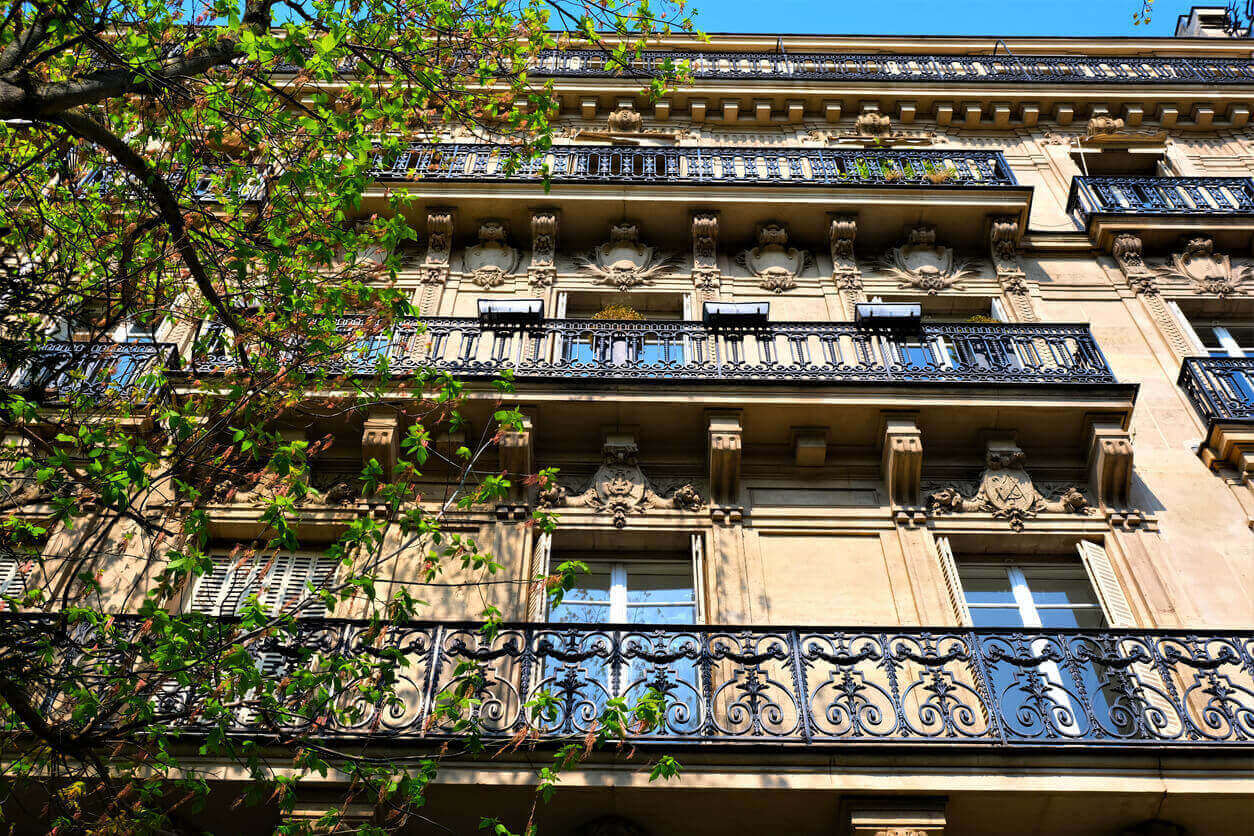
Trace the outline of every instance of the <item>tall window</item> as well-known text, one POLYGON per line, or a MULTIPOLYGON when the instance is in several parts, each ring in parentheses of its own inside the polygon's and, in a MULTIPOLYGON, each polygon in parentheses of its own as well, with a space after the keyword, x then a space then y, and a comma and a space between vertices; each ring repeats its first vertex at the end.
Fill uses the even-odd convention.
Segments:
POLYGON ((576 576, 574 586, 550 612, 550 621, 565 623, 602 623, 691 625, 697 622, 692 563, 686 560, 641 560, 618 561, 584 560, 590 571, 576 576))
MULTIPOLYGON (((1216 320, 1193 318, 1188 321, 1207 355, 1211 357, 1228 358, 1254 358, 1254 325, 1247 320, 1216 320)), ((1236 400, 1254 404, 1254 376, 1234 367, 1229 372, 1216 374, 1217 385, 1229 389, 1227 394, 1236 400)))
POLYGON ((959 570, 967 606, 976 627, 1071 628, 1099 628, 1105 626, 1102 610, 1084 569, 1081 565, 1027 566, 1020 563, 964 563, 959 570))

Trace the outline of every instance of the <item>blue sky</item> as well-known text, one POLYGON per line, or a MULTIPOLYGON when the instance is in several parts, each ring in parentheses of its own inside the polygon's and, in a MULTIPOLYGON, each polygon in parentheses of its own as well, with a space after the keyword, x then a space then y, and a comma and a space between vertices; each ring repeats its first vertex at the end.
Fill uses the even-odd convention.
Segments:
MULTIPOLYGON (((1193 3, 1183 0, 1156 0, 1153 21, 1147 26, 1133 26, 1132 15, 1141 8, 1138 0, 905 0, 689 0, 699 12, 698 27, 707 32, 761 32, 860 34, 1081 35, 1172 36, 1177 15, 1187 11, 1193 3)), ((1226 5, 1225 0, 1212 0, 1211 5, 1226 5)))

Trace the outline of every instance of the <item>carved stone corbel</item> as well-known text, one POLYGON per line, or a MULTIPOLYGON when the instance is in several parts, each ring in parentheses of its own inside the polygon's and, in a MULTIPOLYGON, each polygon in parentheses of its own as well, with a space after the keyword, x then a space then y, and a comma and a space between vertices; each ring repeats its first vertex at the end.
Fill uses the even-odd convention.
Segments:
POLYGON ((945 836, 947 822, 945 798, 894 798, 856 797, 843 803, 849 836, 945 836))
POLYGON ((735 502, 738 496, 742 453, 742 432, 740 412, 713 412, 708 414, 709 468, 712 501, 726 504, 735 502))
POLYGON ((1099 508, 1104 511, 1125 509, 1130 506, 1130 491, 1133 460, 1133 450, 1130 434, 1119 422, 1096 422, 1092 423, 1088 456, 1090 491, 1099 508))
POLYGON ((856 303, 864 300, 862 274, 857 264, 855 255, 856 217, 851 215, 831 215, 829 226, 829 244, 833 267, 832 279, 837 289, 847 316, 852 317, 856 303))
POLYGON ((373 409, 364 422, 361 445, 363 465, 372 459, 377 460, 383 471, 382 481, 389 481, 393 478, 399 453, 400 435, 399 416, 391 410, 373 409))
POLYGON ((531 260, 528 266, 528 282, 532 287, 541 288, 552 286, 556 277, 556 268, 555 259, 559 219, 557 210, 535 210, 531 215, 531 227, 532 237, 531 260))
POLYGON ((923 448, 920 429, 913 414, 889 414, 884 417, 882 460, 882 476, 885 493, 894 512, 920 506, 920 489, 923 448))
POLYGON ((1004 294, 1014 308, 1016 321, 1033 322, 1040 321, 1032 305, 1026 274, 1018 257, 1017 245, 1020 227, 1018 219, 1013 217, 1001 217, 990 220, 990 253, 997 278, 1004 294))
POLYGON ((719 288, 721 276, 717 259, 717 249, 719 230, 719 214, 715 212, 702 211, 692 214, 693 269, 692 277, 695 288, 705 294, 711 294, 719 288))
POLYGON ((523 500, 526 496, 526 488, 523 479, 534 472, 534 437, 532 420, 530 416, 524 414, 521 429, 510 429, 502 432, 498 443, 499 469, 508 476, 511 483, 510 494, 514 500, 523 500))
POLYGON ((450 261, 453 239, 453 210, 445 207, 429 209, 426 222, 428 241, 427 253, 421 269, 421 281, 425 284, 445 284, 450 270, 450 261))
POLYGON ((1191 343, 1160 293, 1156 273, 1147 266, 1143 257, 1143 243, 1140 237, 1133 233, 1121 233, 1115 237, 1112 246, 1112 255, 1132 290, 1140 298, 1166 340, 1179 358, 1191 354, 1191 343))

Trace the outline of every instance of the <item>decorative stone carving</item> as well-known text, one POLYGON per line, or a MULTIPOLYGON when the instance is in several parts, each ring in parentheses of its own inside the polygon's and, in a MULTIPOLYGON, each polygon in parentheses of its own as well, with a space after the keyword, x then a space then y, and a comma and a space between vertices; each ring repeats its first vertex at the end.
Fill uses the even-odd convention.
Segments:
POLYGON ((878 137, 889 137, 892 132, 892 124, 889 116, 875 112, 868 112, 857 116, 854 123, 856 132, 861 136, 878 137))
POLYGON ((882 477, 886 494, 893 509, 915 507, 919 505, 920 482, 923 450, 920 431, 913 415, 887 415, 885 419, 882 459, 882 477))
POLYGON ((1133 458, 1133 449, 1129 432, 1118 423, 1095 422, 1092 427, 1088 457, 1090 491, 1093 495, 1099 508, 1106 509, 1120 509, 1130 506, 1130 492, 1133 458))
POLYGON ((482 220, 478 233, 478 244, 467 248, 463 257, 463 268, 469 279, 475 284, 485 289, 499 286, 505 282, 505 277, 516 270, 521 259, 521 255, 518 250, 508 244, 508 228, 503 221, 492 219, 482 220))
POLYGON ((829 226, 829 238, 830 252, 833 264, 833 277, 839 289, 844 290, 858 291, 862 289, 861 273, 856 262, 855 249, 856 217, 847 215, 832 216, 829 226))
POLYGON ((692 218, 693 264, 692 275, 695 289, 709 292, 716 290, 720 284, 720 272, 717 261, 717 246, 719 230, 719 215, 715 212, 696 212, 692 218))
POLYGON ((1008 520, 1011 528, 1017 531, 1023 530, 1025 521, 1043 512, 1086 514, 1090 512, 1089 502, 1082 492, 1075 486, 1065 487, 1048 498, 1037 490, 1031 477, 1024 468, 1025 454, 1013 441, 989 441, 986 453, 986 466, 980 477, 978 488, 973 496, 964 496, 961 488, 952 485, 931 493, 928 498, 928 508, 935 513, 990 512, 995 518, 1008 520))
POLYGON ((624 108, 612 112, 608 118, 608 128, 611 133, 641 133, 643 126, 643 117, 639 112, 624 108))
POLYGON ((990 254, 1000 286, 1014 309, 1016 321, 1027 322, 1039 321, 1031 301, 1029 288, 1026 281, 1026 274, 1018 258, 1017 243, 1019 232, 1019 220, 1013 217, 993 218, 990 224, 990 254))
POLYGON ((383 471, 382 481, 389 482, 393 477, 399 452, 400 437, 399 418, 397 414, 389 410, 373 410, 364 422, 361 444, 361 452, 363 464, 373 458, 379 463, 383 471))
POLYGON ((499 466, 501 472, 509 475, 511 497, 517 500, 523 499, 526 494, 525 477, 534 471, 533 460, 533 451, 534 436, 531 417, 524 415, 521 429, 503 429, 499 436, 498 446, 499 466))
POLYGON ((1184 279, 1191 283, 1195 292, 1225 297, 1245 292, 1239 287, 1249 276, 1251 267, 1245 266, 1233 266, 1229 255, 1216 255, 1213 250, 1213 239, 1208 236, 1194 236, 1185 242, 1182 252, 1172 254, 1170 263, 1159 270, 1161 276, 1184 279))
POLYGON ((936 244, 936 229, 929 225, 920 225, 910 231, 905 244, 889 249, 879 264, 888 272, 900 280, 899 287, 922 290, 931 295, 950 288, 961 289, 959 280, 973 273, 976 261, 972 259, 958 259, 952 248, 936 244))
POLYGON ((567 489, 555 483, 540 492, 538 502, 540 508, 567 507, 587 507, 613 516, 615 527, 625 527, 628 514, 644 514, 646 509, 667 506, 686 511, 698 511, 705 505, 697 491, 691 484, 682 484, 666 497, 656 491, 638 464, 638 449, 633 437, 626 435, 609 435, 605 441, 602 452, 602 463, 583 492, 571 496, 567 489))
POLYGON ((554 209, 532 212, 531 218, 532 246, 530 263, 528 267, 528 282, 533 287, 541 288, 552 285, 556 277, 556 249, 558 229, 558 214, 554 209))
POLYGON ((1089 137, 1114 134, 1123 131, 1125 124, 1123 119, 1115 118, 1108 115, 1100 115, 1090 118, 1087 124, 1087 131, 1086 135, 1089 137))
POLYGON ((451 209, 439 208, 428 211, 427 222, 428 248, 426 257, 421 268, 421 281, 426 284, 444 284, 448 276, 453 237, 453 214, 451 209))
POLYGON ((797 287, 797 278, 814 259, 809 252, 788 246, 788 229, 786 225, 778 222, 759 224, 757 239, 758 245, 741 253, 736 260, 760 280, 759 287, 778 293, 797 287))
POLYGON ((709 468, 711 496, 712 500, 724 503, 734 502, 738 496, 742 448, 742 426, 739 412, 715 412, 708 415, 709 468))
POLYGON ((1122 233, 1116 236, 1112 244, 1112 255, 1128 281, 1131 288, 1136 294, 1157 294, 1159 290, 1154 274, 1143 261, 1143 242, 1138 235, 1131 233, 1122 233))
POLYGON ((634 222, 625 221, 610 226, 610 240, 594 249, 586 256, 576 256, 575 260, 583 270, 598 277, 598 283, 613 286, 623 292, 640 285, 648 283, 651 278, 675 265, 677 259, 672 255, 663 255, 653 247, 639 243, 639 226, 634 222))

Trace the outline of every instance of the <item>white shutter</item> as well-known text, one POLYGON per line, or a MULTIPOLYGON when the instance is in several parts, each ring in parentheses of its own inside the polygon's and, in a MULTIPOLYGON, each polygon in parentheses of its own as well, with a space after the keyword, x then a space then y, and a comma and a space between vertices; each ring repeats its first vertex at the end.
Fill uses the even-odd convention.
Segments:
POLYGON ((704 625, 706 617, 705 612, 704 577, 704 535, 700 533, 692 533, 691 538, 692 571, 695 609, 695 623, 704 625))
POLYGON ((272 613, 292 606, 308 597, 311 602, 299 612, 302 617, 324 617, 329 614, 325 603, 308 589, 311 583, 315 589, 328 586, 334 573, 336 563, 326 556, 281 554, 273 556, 258 556, 245 560, 228 557, 215 558, 212 570, 202 577, 196 587, 191 606, 191 611, 222 616, 236 615, 245 598, 256 593, 263 607, 272 613))
POLYGON ((533 548, 532 566, 534 567, 533 576, 535 580, 528 608, 528 621, 542 621, 547 616, 547 594, 545 589, 538 579, 545 577, 550 573, 552 533, 544 532, 538 536, 533 548))
POLYGON ((1170 300, 1167 304, 1181 329, 1190 343, 1190 347, 1193 352, 1204 355, 1208 353, 1196 332, 1177 302, 1170 300))
POLYGON ((1010 321, 1007 315, 1003 305, 999 298, 994 297, 990 299, 990 310, 992 318, 999 322, 1006 323, 1010 321))
POLYGON ((944 578, 952 607, 960 625, 969 626, 973 625, 973 620, 965 600, 965 596, 955 560, 948 537, 936 537, 938 560, 941 572, 944 578))
MULTIPOLYGON (((18 598, 26 593, 26 579, 21 567, 23 562, 17 555, 6 555, 0 558, 0 596, 7 598, 18 598)), ((7 604, 0 602, 0 608, 5 608, 7 604)))
POLYGON ((1108 626, 1113 627, 1136 627, 1134 616, 1105 549, 1099 544, 1082 539, 1077 545, 1078 551, 1100 603, 1108 626))

